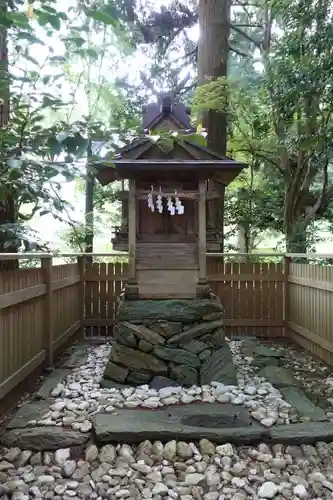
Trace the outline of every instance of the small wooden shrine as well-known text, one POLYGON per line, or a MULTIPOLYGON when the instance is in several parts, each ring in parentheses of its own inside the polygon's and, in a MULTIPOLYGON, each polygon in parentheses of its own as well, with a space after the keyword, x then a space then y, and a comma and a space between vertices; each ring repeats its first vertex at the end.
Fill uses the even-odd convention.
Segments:
POLYGON ((228 185, 241 171, 246 165, 218 155, 192 141, 193 135, 187 109, 183 104, 174 102, 170 96, 161 96, 158 103, 148 105, 145 110, 143 120, 143 127, 147 134, 121 150, 113 161, 114 165, 100 164, 97 168, 97 177, 103 185, 116 181, 122 181, 123 188, 119 196, 122 201, 122 225, 117 230, 113 240, 114 250, 129 251, 129 271, 125 297, 129 299, 187 299, 207 296, 209 289, 206 279, 206 256, 207 248, 211 251, 219 251, 218 214, 216 209, 219 196, 218 183, 228 185), (182 140, 161 146, 153 135, 148 135, 148 131, 156 133, 162 131, 187 131, 188 135, 182 135, 182 140), (124 189, 128 182, 128 190, 124 189))
POLYGON ((186 108, 182 105, 174 103, 170 96, 166 96, 157 103, 147 107, 142 121, 145 130, 188 131, 179 141, 168 135, 163 143, 148 134, 120 151, 113 165, 101 164, 98 168, 98 178, 103 185, 118 180, 128 183, 128 192, 122 191, 122 229, 115 235, 114 244, 116 250, 129 250, 129 271, 125 293, 121 295, 117 311, 117 325, 109 360, 105 369, 102 383, 108 387, 121 384, 137 385, 148 384, 155 389, 177 385, 189 386, 220 381, 228 385, 237 383, 236 373, 229 345, 225 341, 225 333, 223 327, 223 304, 210 292, 206 275, 207 227, 214 234, 218 217, 215 203, 220 195, 216 183, 229 184, 245 166, 228 158, 223 158, 193 142, 193 137, 186 108))

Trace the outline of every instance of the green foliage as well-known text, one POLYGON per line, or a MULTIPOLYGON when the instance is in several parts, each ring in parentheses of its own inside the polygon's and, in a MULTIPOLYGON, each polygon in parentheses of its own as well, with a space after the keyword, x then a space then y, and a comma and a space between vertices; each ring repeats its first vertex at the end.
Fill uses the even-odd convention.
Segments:
MULTIPOLYGON (((82 185, 86 178, 82 165, 91 173, 95 163, 106 157, 111 165, 116 148, 129 142, 138 132, 142 105, 161 88, 172 90, 185 101, 195 88, 196 41, 187 30, 197 24, 197 1, 172 2, 159 10, 149 3, 143 8, 139 2, 123 0, 72 3, 69 7, 54 0, 44 0, 33 6, 31 20, 23 0, 13 0, 0 10, 0 30, 7 35, 10 62, 0 61, 0 99, 6 103, 10 99, 10 121, 0 131, 0 202, 7 203, 9 195, 14 201, 14 210, 0 228, 6 248, 23 243, 30 249, 33 244, 43 247, 29 227, 29 222, 35 214, 49 214, 66 221, 72 208, 68 200, 62 199, 61 182, 76 179, 82 185), (126 57, 135 54, 144 60, 146 77, 132 78, 132 68, 120 75, 118 70, 126 57)), ((229 151, 231 155, 249 164, 249 168, 228 188, 225 215, 230 237, 242 230, 251 249, 259 245, 263 234, 286 235, 288 250, 310 248, 318 242, 317 233, 323 220, 333 225, 332 200, 332 98, 333 64, 331 54, 332 27, 330 1, 278 0, 278 2, 246 2, 231 11, 229 77, 209 82, 195 91, 191 115, 199 122, 201 113, 207 109, 221 110, 229 116, 229 151), (270 31, 273 19, 278 30, 270 31)), ((103 187, 96 183, 93 202, 96 223, 99 214, 116 224, 117 219, 110 207, 115 201, 119 186, 103 187)), ((168 152, 185 139, 185 133, 170 134, 162 132, 151 138, 164 152, 168 152)), ((70 239, 83 234, 83 221, 70 221, 70 239)), ((206 146, 205 134, 187 134, 186 139, 200 146, 206 146)), ((84 231, 93 233, 95 229, 88 224, 84 231)))
POLYGON ((6 41, 9 48, 9 70, 5 60, 0 67, 0 97, 6 102, 10 100, 10 113, 8 125, 0 129, 0 200, 6 207, 8 195, 14 200, 13 210, 0 221, 0 239, 3 243, 3 249, 16 248, 23 243, 29 248, 38 243, 35 234, 28 227, 29 220, 36 214, 50 214, 62 221, 68 221, 68 214, 73 208, 61 195, 61 185, 64 179, 71 181, 82 174, 75 161, 89 157, 89 169, 101 157, 98 149, 89 155, 89 145, 91 141, 109 151, 114 151, 118 144, 119 129, 128 135, 131 116, 126 98, 110 80, 108 75, 104 75, 103 81, 89 79, 88 88, 89 96, 93 98, 94 104, 91 114, 76 113, 77 119, 72 118, 77 98, 76 94, 83 73, 76 75, 73 67, 86 69, 96 64, 102 65, 106 48, 116 45, 113 33, 96 37, 96 42, 92 43, 93 29, 100 30, 101 24, 117 25, 116 18, 108 7, 88 9, 79 4, 77 8, 70 7, 65 13, 61 11, 54 0, 42 1, 30 11, 33 21, 29 17, 23 2, 16 0, 5 10, 0 10, 0 27, 9 28, 6 41), (66 48, 62 55, 53 49, 54 35, 58 41, 59 49, 66 48), (73 82, 73 92, 68 93, 68 82, 73 82), (105 120, 105 111, 110 108, 109 119, 105 120), (43 58, 38 54, 39 46, 43 48, 43 58))

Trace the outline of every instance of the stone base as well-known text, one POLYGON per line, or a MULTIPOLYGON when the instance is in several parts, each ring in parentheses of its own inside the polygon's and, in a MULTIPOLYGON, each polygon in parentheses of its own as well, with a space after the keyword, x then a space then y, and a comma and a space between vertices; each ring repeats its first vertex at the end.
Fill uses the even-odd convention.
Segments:
POLYGON ((121 300, 118 310, 118 327, 109 361, 104 374, 104 378, 120 383, 134 385, 152 384, 158 389, 160 380, 163 386, 177 384, 187 386, 202 384, 208 384, 213 381, 220 381, 226 384, 236 384, 236 374, 229 345, 225 343, 225 334, 223 328, 223 309, 218 299, 211 294, 210 298, 186 300, 141 300, 135 301, 121 300))

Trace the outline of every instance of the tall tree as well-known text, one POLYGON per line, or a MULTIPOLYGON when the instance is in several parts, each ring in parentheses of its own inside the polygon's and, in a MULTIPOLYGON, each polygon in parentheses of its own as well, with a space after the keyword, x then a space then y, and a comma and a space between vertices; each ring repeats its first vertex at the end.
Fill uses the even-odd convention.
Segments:
MULTIPOLYGON (((199 0, 199 27, 200 33, 198 47, 198 58, 197 62, 198 74, 198 84, 201 85, 221 77, 226 79, 228 72, 229 40, 230 32, 230 0, 199 0)), ((227 115, 219 110, 210 109, 204 112, 203 117, 203 125, 208 134, 208 147, 218 153, 225 155, 227 148, 227 115)))
MULTIPOLYGON (((0 7, 0 127, 3 131, 8 126, 9 122, 10 92, 10 81, 8 67, 8 56, 7 31, 5 22, 7 11, 7 1, 1 0, 0 7)), ((2 193, 0 200, 0 226, 2 226, 2 230, 0 230, 0 253, 15 253, 17 250, 17 244, 13 238, 8 238, 8 227, 16 222, 15 205, 13 194, 8 186, 3 186, 2 193), (8 245, 8 239, 10 242, 8 245)), ((18 260, 0 260, 0 270, 10 269, 18 266, 18 260)), ((4 151, 0 150, 0 168, 3 172, 8 168, 4 156, 4 151)))
MULTIPOLYGON (((198 74, 198 84, 202 85, 219 77, 226 78, 228 73, 229 40, 230 32, 230 0, 199 0, 199 27, 200 33, 198 47, 198 56, 197 60, 198 74)), ((208 147, 213 151, 225 156, 227 149, 227 113, 224 113, 219 110, 210 109, 204 111, 203 116, 202 123, 208 135, 207 140, 208 147)), ((214 221, 214 227, 218 224, 218 228, 220 236, 220 248, 223 253, 224 246, 224 213, 225 191, 224 186, 212 181, 211 181, 219 191, 220 197, 217 205, 216 200, 207 203, 209 221, 214 221)))

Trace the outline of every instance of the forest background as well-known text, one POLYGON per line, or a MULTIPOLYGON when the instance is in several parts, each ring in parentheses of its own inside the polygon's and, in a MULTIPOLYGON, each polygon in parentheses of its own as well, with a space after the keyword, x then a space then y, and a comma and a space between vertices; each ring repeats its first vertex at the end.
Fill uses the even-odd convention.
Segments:
MULTIPOLYGON (((295 252, 330 251, 333 233, 333 143, 332 139, 333 83, 333 27, 331 2, 327 0, 98 0, 44 1, 0 0, 0 253, 22 250, 83 251, 112 251, 111 234, 120 221, 116 184, 102 188, 94 178, 94 164, 105 156, 111 162, 117 147, 125 144, 139 133, 143 105, 155 99, 160 91, 169 91, 191 108, 193 124, 198 128, 194 140, 205 141, 212 150, 247 162, 249 166, 221 195, 221 209, 225 222, 224 250, 245 252, 273 250, 295 252)), ((3 269, 14 264, 3 261, 3 269)))

